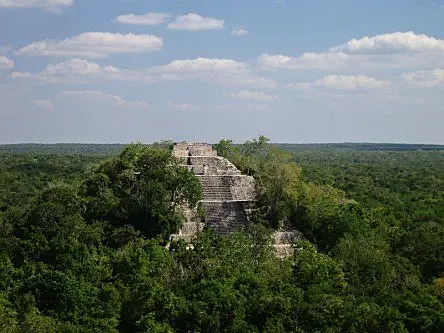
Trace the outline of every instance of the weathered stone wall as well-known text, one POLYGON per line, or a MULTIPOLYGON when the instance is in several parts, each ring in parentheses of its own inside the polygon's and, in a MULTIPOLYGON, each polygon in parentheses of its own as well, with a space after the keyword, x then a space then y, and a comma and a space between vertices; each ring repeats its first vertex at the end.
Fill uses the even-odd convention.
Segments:
POLYGON ((205 225, 200 220, 196 209, 193 209, 185 205, 181 208, 184 214, 185 220, 183 224, 182 229, 176 234, 171 235, 171 239, 174 240, 182 239, 188 242, 190 242, 193 236, 202 231, 205 225))
POLYGON ((248 201, 252 201, 256 200, 256 189, 254 177, 244 175, 236 177, 231 177, 231 184, 230 188, 232 197, 233 200, 248 201))
POLYGON ((177 157, 200 156, 216 156, 217 154, 218 153, 214 152, 211 145, 204 143, 195 143, 183 142, 181 143, 175 143, 173 147, 173 155, 177 157))
POLYGON ((247 213, 244 208, 242 202, 225 200, 227 201, 202 201, 201 205, 205 212, 205 225, 213 230, 220 235, 226 235, 236 230, 242 230, 245 228, 248 221, 247 213))

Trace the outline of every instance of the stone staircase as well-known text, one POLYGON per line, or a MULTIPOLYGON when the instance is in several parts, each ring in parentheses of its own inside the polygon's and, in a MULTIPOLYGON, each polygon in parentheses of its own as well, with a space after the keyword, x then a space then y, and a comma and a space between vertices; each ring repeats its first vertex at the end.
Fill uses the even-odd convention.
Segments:
MULTIPOLYGON (((175 144, 173 150, 173 155, 178 158, 181 164, 185 167, 194 172, 201 184, 203 192, 203 200, 199 203, 204 212, 204 226, 211 228, 218 234, 222 235, 226 235, 235 230, 242 230, 248 221, 250 205, 256 201, 255 183, 253 178, 242 174, 233 164, 226 159, 217 155, 209 144, 189 143, 181 143, 175 144)), ((201 227, 195 227, 190 225, 191 221, 187 221, 182 229, 177 236, 186 239, 195 234, 201 227)))
MULTIPOLYGON (((227 235, 236 230, 243 230, 248 223, 250 214, 255 204, 256 198, 256 191, 254 178, 243 174, 230 162, 226 159, 217 155, 209 144, 189 143, 175 143, 173 150, 173 155, 178 158, 183 166, 194 172, 202 187, 203 193, 203 199, 199 204, 204 212, 204 222, 198 221, 190 209, 186 208, 186 220, 182 229, 177 235, 172 235, 173 239, 181 238, 189 242, 195 234, 207 227, 213 230, 219 235, 227 235)), ((272 236, 277 257, 287 257, 293 253, 292 242, 301 236, 298 232, 290 231, 277 231, 272 236)))
POLYGON ((231 189, 231 185, 230 178, 228 177, 216 175, 212 176, 207 175, 205 176, 197 176, 201 184, 203 192, 203 196, 205 201, 228 201, 233 200, 231 189))
POLYGON ((216 234, 223 235, 227 235, 236 230, 241 230, 245 227, 248 220, 247 215, 242 202, 230 201, 201 201, 201 205, 205 212, 205 225, 215 231, 216 234))

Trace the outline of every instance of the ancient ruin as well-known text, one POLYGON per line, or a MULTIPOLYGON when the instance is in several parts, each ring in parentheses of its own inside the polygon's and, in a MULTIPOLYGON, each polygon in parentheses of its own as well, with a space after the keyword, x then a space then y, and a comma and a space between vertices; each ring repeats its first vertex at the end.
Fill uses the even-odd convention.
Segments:
MULTIPOLYGON (((203 199, 200 203, 205 215, 205 220, 201 221, 195 217, 192 211, 186 210, 186 220, 181 231, 172 237, 189 240, 206 226, 212 229, 219 235, 226 235, 236 230, 241 230, 246 227, 256 200, 255 178, 243 174, 228 160, 217 155, 210 145, 203 143, 192 143, 184 142, 174 144, 173 155, 181 161, 181 165, 192 170, 201 183, 203 194, 203 199)), ((273 235, 276 251, 279 256, 285 256, 292 253, 291 245, 298 233, 280 231, 273 235)))

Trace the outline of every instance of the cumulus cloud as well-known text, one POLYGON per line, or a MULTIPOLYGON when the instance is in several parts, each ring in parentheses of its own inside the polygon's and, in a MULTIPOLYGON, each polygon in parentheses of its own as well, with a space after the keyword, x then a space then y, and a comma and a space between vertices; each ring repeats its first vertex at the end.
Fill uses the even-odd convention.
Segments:
POLYGON ((10 77, 17 79, 35 79, 47 82, 77 82, 87 80, 105 80, 128 81, 136 81, 153 82, 154 78, 143 71, 136 71, 114 67, 115 66, 101 66, 98 64, 82 59, 74 58, 60 63, 47 65, 45 69, 38 73, 34 74, 27 72, 13 72, 10 77))
POLYGON ((52 101, 48 99, 35 99, 30 102, 34 107, 48 111, 53 111, 54 109, 54 107, 52 101))
POLYGON ((0 8, 42 8, 52 12, 59 12, 60 8, 74 6, 74 0, 0 0, 0 8))
POLYGON ((364 54, 387 53, 410 52, 426 52, 433 51, 444 52, 444 40, 440 40, 423 34, 418 35, 411 31, 409 32, 399 32, 379 35, 372 37, 364 37, 360 39, 353 39, 342 45, 330 48, 330 52, 343 52, 353 54, 364 54))
POLYGON ((260 101, 272 101, 277 99, 277 96, 264 93, 264 92, 251 91, 247 90, 243 90, 235 93, 230 93, 230 96, 237 99, 247 100, 260 101))
POLYGON ((111 54, 126 53, 137 53, 150 52, 160 50, 163 46, 163 42, 161 38, 156 36, 143 34, 139 35, 130 33, 126 34, 99 32, 88 32, 62 40, 48 40, 36 41, 29 44, 16 51, 17 55, 40 56, 82 57, 91 58, 104 58, 111 54))
POLYGON ((62 76, 72 74, 77 74, 88 75, 100 73, 103 70, 101 66, 95 63, 89 62, 85 60, 79 59, 74 58, 67 61, 56 64, 49 64, 40 75, 51 77, 52 76, 62 76))
POLYGON ((243 86, 259 88, 275 88, 279 85, 275 80, 250 73, 248 73, 243 75, 239 74, 225 75, 217 77, 213 77, 213 81, 223 84, 233 86, 243 86))
POLYGON ((162 74, 164 79, 176 80, 193 79, 199 79, 210 82, 228 85, 244 86, 267 87, 276 87, 276 82, 270 79, 259 76, 253 72, 248 64, 230 59, 208 58, 198 58, 194 59, 186 59, 173 61, 166 65, 152 68, 152 72, 158 74, 162 74))
POLYGON ((435 87, 439 85, 444 85, 444 69, 436 68, 436 69, 424 71, 420 71, 409 73, 402 74, 402 78, 408 83, 417 88, 431 88, 435 87))
POLYGON ((374 78, 366 76, 360 75, 356 76, 348 75, 330 75, 314 81, 307 83, 301 83, 289 84, 288 87, 293 88, 307 89, 314 88, 324 89, 343 90, 352 90, 379 89, 385 87, 389 84, 387 81, 378 80, 374 78))
POLYGON ((222 72, 227 71, 244 71, 248 69, 248 65, 231 59, 205 58, 200 57, 195 59, 189 59, 177 60, 173 61, 166 65, 162 66, 155 67, 153 71, 160 72, 191 72, 214 71, 218 71, 222 72))
POLYGON ((242 28, 235 28, 237 29, 233 29, 231 33, 234 36, 239 37, 248 35, 248 31, 242 28))
POLYGON ((99 91, 89 90, 69 90, 65 91, 61 91, 58 95, 58 98, 64 98, 82 102, 94 103, 103 104, 109 106, 128 108, 144 109, 148 109, 149 107, 147 103, 138 101, 137 102, 127 101, 121 97, 116 95, 104 93, 99 91))
POLYGON ((283 67, 287 67, 291 65, 290 63, 296 59, 294 58, 283 55, 276 55, 264 54, 260 56, 259 56, 257 60, 258 64, 265 67, 276 68, 283 67))
POLYGON ((0 70, 6 70, 13 69, 15 66, 15 64, 13 60, 3 56, 0 56, 0 70))
POLYGON ((224 29, 224 20, 220 20, 215 18, 207 17, 203 17, 197 14, 191 13, 185 15, 180 15, 172 22, 168 24, 168 28, 178 30, 187 30, 192 31, 207 30, 224 29))
POLYGON ((118 16, 113 22, 124 24, 139 25, 157 25, 165 23, 166 20, 172 16, 167 13, 157 13, 151 12, 149 13, 139 15, 135 14, 126 14, 118 16))
POLYGON ((216 83, 233 86, 242 86, 266 88, 271 88, 277 85, 275 81, 258 75, 253 73, 248 65, 244 63, 229 59, 220 59, 202 58, 178 60, 173 61, 166 65, 140 69, 136 70, 125 69, 112 66, 102 66, 96 63, 84 59, 74 58, 63 62, 47 65, 45 69, 38 73, 20 72, 12 72, 11 77, 15 79, 30 79, 37 80, 49 83, 66 82, 82 82, 94 80, 98 81, 103 80, 142 82, 151 83, 163 81, 202 80, 207 82, 216 83))
POLYGON ((369 70, 376 71, 382 69, 391 69, 420 68, 424 66, 429 66, 438 67, 444 66, 444 40, 438 39, 424 35, 418 35, 412 32, 399 32, 358 39, 353 39, 346 43, 341 45, 332 47, 325 52, 315 53, 305 53, 297 57, 292 57, 287 55, 273 54, 264 54, 258 57, 257 62, 261 68, 269 70, 287 69, 292 70, 301 70, 348 71, 369 70))
POLYGON ((332 68, 342 68, 346 67, 347 61, 351 58, 347 54, 339 52, 335 53, 305 53, 299 57, 291 57, 283 55, 276 55, 264 54, 258 57, 257 61, 260 66, 266 69, 281 69, 304 70, 312 69, 325 70, 332 68))

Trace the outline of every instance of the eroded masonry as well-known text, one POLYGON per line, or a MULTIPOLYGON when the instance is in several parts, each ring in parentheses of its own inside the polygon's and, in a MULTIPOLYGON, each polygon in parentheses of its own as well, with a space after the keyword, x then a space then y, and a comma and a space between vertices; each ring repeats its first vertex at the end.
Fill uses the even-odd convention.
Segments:
MULTIPOLYGON (((193 171, 201 184, 203 192, 203 199, 200 203, 206 217, 202 222, 194 216, 192 211, 186 210, 187 220, 184 224, 182 230, 173 238, 181 238, 189 240, 206 226, 212 229, 219 235, 226 235, 236 230, 242 230, 247 226, 251 213, 255 206, 256 198, 255 178, 243 174, 228 160, 217 155, 210 145, 202 143, 185 143, 174 143, 173 155, 178 158, 183 166, 193 171)), ((275 248, 278 255, 285 256, 292 252, 291 244, 299 235, 295 232, 282 231, 274 233, 275 248)))

